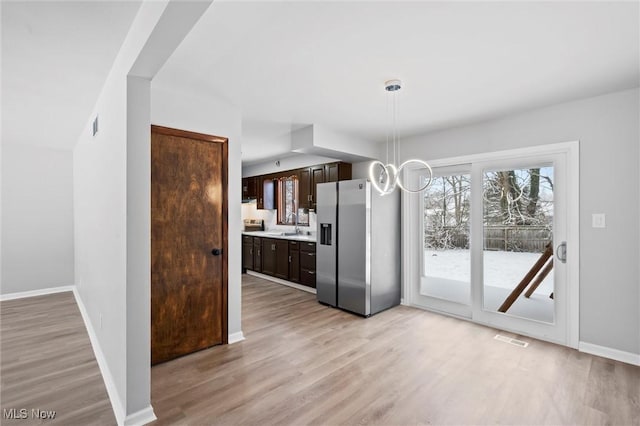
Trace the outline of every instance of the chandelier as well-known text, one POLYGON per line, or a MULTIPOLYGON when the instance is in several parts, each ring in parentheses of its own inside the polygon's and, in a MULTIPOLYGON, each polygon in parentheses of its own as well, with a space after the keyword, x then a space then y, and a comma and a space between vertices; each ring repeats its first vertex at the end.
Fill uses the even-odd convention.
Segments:
POLYGON ((431 185, 433 172, 429 164, 422 160, 418 159, 410 159, 397 166, 395 165, 399 154, 399 139, 397 129, 397 93, 401 88, 401 80, 390 80, 385 82, 385 88, 391 98, 392 133, 391 138, 393 152, 392 156, 393 162, 389 164, 389 135, 387 135, 386 146, 386 164, 378 160, 372 162, 369 169, 369 178, 374 188, 382 195, 390 194, 395 191, 397 185, 401 190, 410 193, 418 193, 423 191, 431 185), (417 164, 418 167, 425 168, 428 172, 428 177, 423 185, 416 189, 409 188, 403 183, 401 174, 404 168, 411 164, 417 164))

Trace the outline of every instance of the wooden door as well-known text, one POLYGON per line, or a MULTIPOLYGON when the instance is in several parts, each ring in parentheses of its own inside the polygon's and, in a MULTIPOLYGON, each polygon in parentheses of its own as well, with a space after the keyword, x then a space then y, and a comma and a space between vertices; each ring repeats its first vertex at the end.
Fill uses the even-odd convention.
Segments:
POLYGON ((222 343, 227 341, 227 139, 156 126, 152 126, 151 149, 151 363, 155 364, 222 343))

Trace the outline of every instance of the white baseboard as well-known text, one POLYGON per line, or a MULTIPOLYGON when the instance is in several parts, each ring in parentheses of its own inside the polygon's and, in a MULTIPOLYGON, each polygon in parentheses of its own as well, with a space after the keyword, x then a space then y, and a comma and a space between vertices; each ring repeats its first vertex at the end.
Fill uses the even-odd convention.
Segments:
POLYGON ((74 285, 73 292, 80 311, 99 367, 118 425, 124 425, 126 421, 125 409, 121 402, 115 383, 114 379, 109 369, 103 352, 101 348, 96 334, 91 322, 87 311, 77 290, 74 285))
POLYGON ((151 422, 157 419, 154 413, 153 408, 150 404, 148 407, 126 416, 123 422, 124 426, 141 426, 151 422))
POLYGON ((248 270, 247 269, 247 274, 267 280, 276 283, 301 290, 309 293, 316 294, 316 289, 295 283, 274 277, 264 274, 248 270))
POLYGON ((234 333, 228 335, 228 344, 231 344, 239 342, 245 340, 245 338, 242 331, 234 333))
POLYGON ((579 342, 578 351, 615 360, 634 365, 640 365, 640 354, 636 354, 606 347, 585 342, 579 342))
POLYGON ((22 292, 11 293, 5 294, 0 295, 0 301, 12 300, 25 298, 46 295, 57 293, 64 292, 74 291, 75 286, 71 285, 69 286, 64 286, 41 289, 22 292))

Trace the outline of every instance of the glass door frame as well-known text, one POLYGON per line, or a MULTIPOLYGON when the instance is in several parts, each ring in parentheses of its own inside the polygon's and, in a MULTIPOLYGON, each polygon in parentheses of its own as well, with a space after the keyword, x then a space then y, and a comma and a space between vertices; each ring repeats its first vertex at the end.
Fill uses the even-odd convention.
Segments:
MULTIPOLYGON (((418 304, 440 312, 444 312, 450 314, 460 317, 470 319, 472 316, 472 304, 473 298, 470 293, 469 303, 465 304, 433 296, 421 294, 419 290, 414 287, 411 297, 414 304, 418 304)), ((453 165, 433 167, 433 178, 457 175, 469 175, 471 178, 472 170, 472 164, 457 164, 453 165)), ((420 286, 426 278, 424 275, 425 268, 424 259, 424 247, 423 243, 420 247, 422 251, 419 261, 419 266, 420 270, 419 277, 420 286)), ((421 212, 424 212, 424 192, 419 198, 418 207, 421 212)), ((418 177, 414 174, 410 178, 412 182, 418 181, 423 173, 418 172, 418 177)), ((423 242, 424 236, 424 228, 421 222, 420 230, 421 242, 423 242)), ((470 269, 470 281, 469 285, 471 293, 473 272, 470 269)), ((471 239, 471 233, 468 238, 471 239)))
MULTIPOLYGON (((420 210, 422 206, 421 195, 402 192, 403 217, 402 230, 403 239, 402 244, 403 253, 402 260, 404 304, 451 315, 512 332, 577 348, 579 341, 579 141, 568 142, 428 161, 433 168, 445 167, 463 164, 471 164, 471 231, 470 239, 471 259, 471 312, 451 309, 452 305, 447 304, 435 305, 431 303, 425 304, 424 296, 420 297, 419 285, 423 269, 422 229, 421 218, 424 213, 420 210), (504 166, 508 168, 531 165, 537 162, 550 163, 550 158, 563 184, 566 224, 561 241, 567 241, 567 263, 563 264, 566 274, 563 299, 556 300, 556 306, 561 302, 566 320, 559 323, 555 331, 546 324, 535 324, 536 320, 530 320, 483 310, 483 258, 483 211, 482 198, 474 194, 482 194, 483 170, 504 166)), ((418 184, 420 176, 424 174, 424 169, 414 168, 404 171, 403 179, 412 186, 418 184)), ((554 252, 559 242, 554 240, 554 252)), ((554 217, 554 235, 556 226, 554 217)))

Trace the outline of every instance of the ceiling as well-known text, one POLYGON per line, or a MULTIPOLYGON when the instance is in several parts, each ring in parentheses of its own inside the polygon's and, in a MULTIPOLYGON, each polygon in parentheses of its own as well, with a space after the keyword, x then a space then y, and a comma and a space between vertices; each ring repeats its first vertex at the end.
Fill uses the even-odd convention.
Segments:
MULTIPOLYGON (((401 78, 405 86, 399 95, 399 129, 402 137, 478 121, 546 105, 639 86, 640 65, 639 2, 309 2, 303 1, 273 2, 215 1, 156 77, 154 83, 203 95, 223 98, 241 108, 243 115, 243 164, 289 154, 291 130, 315 123, 373 143, 383 141, 389 128, 388 100, 382 86, 386 79, 401 78)), ((127 32, 139 8, 140 1, 82 1, 2 2, 2 143, 25 143, 69 150, 75 145, 127 32)))
POLYGON ((140 5, 140 1, 83 1, 7 2, 1 4, 2 22, 2 134, 3 144, 25 144, 45 146, 58 149, 72 149, 87 122, 111 67, 140 5))
POLYGON ((399 128, 401 137, 478 121, 537 107, 639 86, 639 3, 635 2, 222 2, 215 1, 153 81, 157 85, 172 86, 206 96, 219 96, 240 107, 243 113, 243 163, 253 162, 289 151, 289 129, 317 123, 347 134, 374 142, 383 141, 389 128, 388 100, 382 87, 385 80, 399 77, 404 85, 399 98, 399 128))

